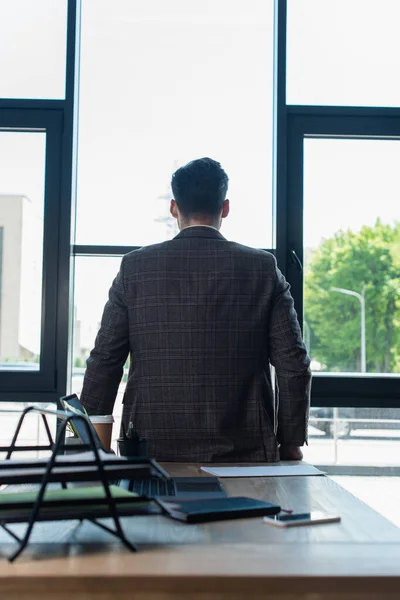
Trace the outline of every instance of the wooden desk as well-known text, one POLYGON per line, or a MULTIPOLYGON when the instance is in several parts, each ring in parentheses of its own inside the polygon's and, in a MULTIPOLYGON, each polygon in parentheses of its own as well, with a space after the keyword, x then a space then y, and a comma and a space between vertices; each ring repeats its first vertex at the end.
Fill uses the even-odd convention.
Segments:
MULTIPOLYGON (((160 516, 125 518, 122 523, 131 541, 139 543, 140 552, 132 555, 110 536, 90 523, 77 526, 75 522, 37 524, 30 546, 15 563, 11 564, 3 557, 0 561, 0 596, 2 600, 158 600, 191 598, 198 600, 246 599, 303 600, 398 600, 400 596, 400 530, 327 477, 285 477, 281 478, 224 479, 223 483, 230 495, 245 495, 268 500, 299 511, 322 510, 338 513, 342 516, 342 523, 282 530, 263 524, 261 518, 221 522, 199 525, 185 525, 160 516)), ((197 465, 163 465, 174 475, 199 475, 197 465)), ((0 536, 0 555, 6 556, 12 548, 10 540, 3 532, 0 536)))

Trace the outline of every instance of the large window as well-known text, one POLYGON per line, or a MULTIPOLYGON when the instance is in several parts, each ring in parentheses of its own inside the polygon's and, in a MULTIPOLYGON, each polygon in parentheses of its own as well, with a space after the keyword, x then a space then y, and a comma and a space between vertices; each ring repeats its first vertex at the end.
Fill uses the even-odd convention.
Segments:
POLYGON ((67 0, 0 0, 0 98, 61 99, 65 97, 67 0))
POLYGON ((231 214, 224 224, 223 232, 229 238, 256 247, 271 248, 273 235, 272 180, 273 24, 273 0, 199 0, 187 2, 182 0, 149 0, 145 2, 126 0, 83 0, 80 74, 79 157, 76 244, 140 246, 165 240, 177 233, 174 221, 169 215, 170 180, 173 170, 195 158, 209 156, 220 161, 230 177, 231 214))
MULTIPOLYGON (((400 56, 397 29, 400 13, 397 0, 347 0, 14 0, 0 0, 0 400, 7 402, 54 402, 68 390, 80 392, 86 359, 94 343, 107 293, 124 253, 136 247, 169 239, 176 234, 176 224, 168 214, 171 172, 191 159, 207 155, 220 161, 230 177, 231 214, 223 223, 222 234, 238 242, 275 251, 279 265, 290 283, 312 361, 314 375, 310 438, 305 457, 320 464, 394 466, 400 406, 400 315, 398 181, 400 150, 400 56)), ((124 384, 122 380, 116 411, 118 417, 124 384)))
POLYGON ((400 193, 398 170, 400 162, 400 140, 360 139, 305 138, 304 143, 304 330, 313 370, 320 373, 383 374, 400 375, 400 219, 396 200, 400 193))
MULTIPOLYGON (((0 401, 8 416, 12 411, 8 403, 31 402, 54 403, 64 390, 66 382, 69 278, 69 253, 71 201, 72 129, 74 55, 75 3, 68 0, 0 0, 0 221, 1 239, 0 262, 0 401)), ((10 434, 12 419, 3 415, 0 435, 3 439, 10 434)))
POLYGON ((345 106, 381 106, 398 107, 400 103, 400 80, 394 74, 398 72, 400 60, 400 42, 397 29, 400 18, 400 3, 396 0, 288 0, 287 91, 287 100, 289 104, 345 106))
POLYGON ((58 230, 60 206, 60 178, 62 117, 58 111, 26 109, 1 109, 0 114, 0 223, 2 230, 1 291, 0 302, 0 394, 4 391, 4 400, 21 399, 21 394, 38 393, 41 401, 46 401, 48 393, 56 391, 56 353, 58 257, 58 230))
POLYGON ((45 162, 46 136, 45 132, 0 130, 0 225, 2 229, 2 251, 0 305, 0 370, 28 369, 39 370, 40 350, 43 243, 45 162))
POLYGON ((303 114, 301 107, 296 107, 290 117, 288 143, 290 147, 288 170, 290 185, 288 196, 290 218, 288 224, 289 249, 293 249, 304 266, 303 270, 293 262, 288 265, 288 274, 303 322, 304 336, 310 351, 314 373, 313 400, 317 406, 362 406, 394 408, 398 405, 400 375, 398 349, 400 331, 398 327, 399 299, 399 223, 395 208, 395 199, 398 187, 397 166, 400 144, 400 120, 395 110, 387 110, 376 115, 365 110, 347 109, 342 117, 339 110, 324 115, 321 108, 313 114, 303 114))
MULTIPOLYGON (((178 233, 176 221, 169 214, 171 175, 178 167, 195 158, 209 156, 220 161, 230 177, 229 192, 231 213, 223 225, 223 233, 227 238, 256 247, 272 248, 275 228, 272 191, 273 105, 273 44, 274 8, 272 0, 252 0, 246 4, 237 0, 198 1, 194 2, 153 0, 147 2, 83 0, 80 75, 76 228, 75 288, 73 301, 74 317, 71 391, 80 392, 87 358, 95 339, 109 287, 119 268, 120 259, 113 256, 131 248, 167 240, 178 233)), ((117 436, 125 380, 121 384, 114 412, 117 422, 113 430, 117 436)))

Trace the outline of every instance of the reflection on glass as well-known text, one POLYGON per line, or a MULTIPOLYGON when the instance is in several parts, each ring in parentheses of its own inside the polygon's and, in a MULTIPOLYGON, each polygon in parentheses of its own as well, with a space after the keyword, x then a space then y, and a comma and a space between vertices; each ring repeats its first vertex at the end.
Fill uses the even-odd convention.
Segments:
POLYGON ((399 72, 400 62, 398 27, 400 20, 400 3, 395 0, 293 0, 288 0, 287 53, 287 103, 292 104, 373 106, 400 106, 400 79, 392 75, 399 72))
POLYGON ((170 185, 171 175, 178 167, 195 158, 209 156, 221 162, 230 179, 231 213, 223 224, 222 233, 230 239, 257 247, 270 248, 272 244, 272 78, 273 56, 273 0, 220 0, 196 2, 153 0, 138 2, 123 0, 82 0, 82 39, 80 97, 77 243, 90 244, 143 245, 170 239, 176 233, 175 223, 169 215, 170 185))
POLYGON ((67 1, 68 0, 0 0, 0 97, 6 98, 61 99, 65 97, 67 1))
POLYGON ((396 140, 326 139, 305 139, 304 144, 304 205, 305 293, 304 331, 305 339, 311 355, 313 372, 332 373, 384 374, 394 376, 400 374, 400 223, 397 210, 399 193, 398 168, 400 161, 400 142, 396 140))
POLYGON ((46 134, 42 132, 0 131, 0 370, 30 371, 39 369, 41 320, 43 237, 45 158, 46 134))

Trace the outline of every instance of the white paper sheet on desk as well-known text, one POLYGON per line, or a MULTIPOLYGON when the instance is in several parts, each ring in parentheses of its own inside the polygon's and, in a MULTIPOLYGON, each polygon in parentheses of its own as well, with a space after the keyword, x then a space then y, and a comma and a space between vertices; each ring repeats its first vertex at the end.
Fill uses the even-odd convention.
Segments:
POLYGON ((282 465, 280 464, 264 466, 245 466, 223 467, 201 467, 201 470, 218 477, 249 477, 294 476, 307 476, 324 475, 324 473, 310 464, 304 463, 305 464, 289 465, 282 465))

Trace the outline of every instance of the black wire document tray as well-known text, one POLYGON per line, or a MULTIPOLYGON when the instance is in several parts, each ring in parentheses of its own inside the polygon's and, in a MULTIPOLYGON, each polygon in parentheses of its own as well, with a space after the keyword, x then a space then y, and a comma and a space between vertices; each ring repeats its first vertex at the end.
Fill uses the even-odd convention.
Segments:
MULTIPOLYGON (((34 524, 39 521, 86 519, 119 538, 126 547, 135 552, 136 547, 126 539, 119 520, 121 516, 149 514, 152 505, 150 500, 135 495, 111 484, 121 478, 150 478, 159 477, 164 479, 168 476, 156 462, 147 458, 118 457, 100 450, 96 446, 89 420, 86 416, 63 411, 43 409, 31 406, 25 409, 21 415, 11 444, 7 447, 0 447, 0 452, 7 452, 6 459, 0 462, 0 484, 33 483, 41 484, 37 492, 14 494, 5 492, 0 493, 0 526, 20 544, 17 549, 8 559, 14 561, 28 544, 34 524), (40 413, 50 444, 38 446, 17 446, 16 443, 25 415, 31 412, 40 413), (58 454, 66 449, 63 440, 68 423, 78 419, 84 421, 90 443, 88 451, 67 455, 58 454), (11 454, 21 450, 51 450, 50 458, 13 460, 11 454), (54 442, 45 415, 54 415, 63 421, 58 434, 56 442, 54 442), (19 522, 28 522, 24 536, 20 537, 11 530, 8 525, 19 522), (100 482, 99 486, 67 488, 67 482, 81 482, 92 481, 100 482), (114 530, 97 520, 101 518, 111 518, 114 523, 114 530), (61 490, 47 490, 48 483, 60 482, 61 490)), ((159 512, 155 504, 153 512, 159 512)))
MULTIPOLYGON (((47 482, 64 482, 97 481, 99 477, 98 465, 96 463, 96 454, 92 451, 67 455, 56 455, 53 468, 48 474, 47 482)), ((43 459, 7 460, 0 462, 0 484, 41 483, 46 471, 49 461, 48 457, 43 459)), ((102 463, 102 467, 108 480, 112 480, 140 478, 149 478, 154 476, 154 466, 149 462, 142 462, 147 459, 132 460, 125 457, 120 457, 98 450, 98 455, 102 463)))
MULTIPOLYGON (((53 520, 105 518, 110 516, 108 502, 102 486, 83 487, 54 490, 46 493, 42 501, 36 521, 49 521, 53 520)), ((14 523, 25 522, 29 520, 33 505, 37 498, 38 492, 20 493, 0 493, 0 522, 4 520, 8 523, 14 523), (19 500, 20 495, 24 500, 19 500)), ((110 485, 109 489, 117 507, 119 517, 141 514, 147 514, 151 512, 160 513, 156 506, 151 510, 152 501, 133 494, 114 485, 110 485)))

